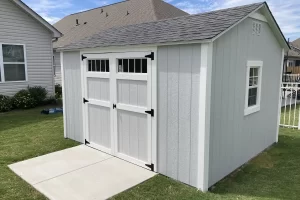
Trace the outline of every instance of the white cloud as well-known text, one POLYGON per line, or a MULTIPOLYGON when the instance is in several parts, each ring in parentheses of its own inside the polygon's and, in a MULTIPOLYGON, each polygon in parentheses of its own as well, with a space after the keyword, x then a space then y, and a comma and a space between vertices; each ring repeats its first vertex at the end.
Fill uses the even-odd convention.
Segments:
POLYGON ((26 0, 25 3, 42 17, 50 23, 52 24, 60 20, 60 17, 56 15, 59 14, 57 13, 63 12, 64 9, 68 9, 72 7, 72 5, 71 0, 26 0))

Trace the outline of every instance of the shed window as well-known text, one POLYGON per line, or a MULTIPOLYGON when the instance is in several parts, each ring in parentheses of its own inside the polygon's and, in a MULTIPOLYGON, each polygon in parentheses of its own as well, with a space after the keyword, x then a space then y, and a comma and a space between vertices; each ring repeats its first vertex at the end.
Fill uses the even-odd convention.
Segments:
POLYGON ((125 73, 147 73, 147 59, 118 59, 118 72, 125 73))
POLYGON ((244 114, 247 115, 252 114, 250 113, 258 112, 260 109, 261 90, 261 86, 262 70, 263 62, 261 61, 248 61, 247 65, 246 86, 245 108, 244 114))
POLYGON ((109 60, 107 59, 98 59, 96 60, 88 60, 88 72, 108 72, 110 71, 109 60))
POLYGON ((26 73, 26 64, 25 47, 24 45, 6 44, 1 44, 0 47, 0 82, 5 82, 22 81, 26 81, 27 74, 26 73))

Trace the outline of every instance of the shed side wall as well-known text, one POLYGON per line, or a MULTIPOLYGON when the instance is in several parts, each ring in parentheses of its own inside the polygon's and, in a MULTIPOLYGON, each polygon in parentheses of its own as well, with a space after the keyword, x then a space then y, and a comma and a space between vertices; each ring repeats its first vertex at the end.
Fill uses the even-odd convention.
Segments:
POLYGON ((53 59, 54 57, 54 67, 53 65, 54 71, 54 78, 55 84, 59 84, 60 85, 62 84, 61 79, 61 63, 60 65, 61 60, 60 56, 60 52, 57 52, 55 50, 53 55, 54 55, 53 59))
POLYGON ((158 134, 157 132, 158 149, 157 153, 158 159, 158 172, 165 175, 193 186, 197 187, 197 178, 198 170, 197 161, 198 143, 197 145, 199 130, 198 126, 199 122, 199 84, 201 56, 201 44, 193 44, 189 45, 163 46, 158 48, 158 87, 158 134))
POLYGON ((248 18, 214 42, 214 54, 213 61, 211 103, 211 122, 209 176, 209 187, 252 158, 269 146, 276 142, 276 136, 279 96, 279 86, 280 69, 282 54, 282 49, 273 34, 267 23, 262 22, 261 36, 254 35, 252 32, 252 22, 257 20, 248 18), (261 104, 261 108, 259 112, 244 116, 246 80, 246 65, 248 60, 263 60, 261 104))
POLYGON ((64 98, 65 98, 64 112, 66 119, 66 123, 65 125, 67 138, 69 138, 79 142, 83 143, 83 126, 82 103, 82 99, 81 76, 81 69, 80 56, 80 52, 64 52, 63 55, 64 84, 65 94, 64 98))
POLYGON ((53 53, 52 46, 52 33, 35 19, 25 12, 15 4, 9 0, 0 0, 0 43, 17 44, 26 44, 27 70, 28 82, 12 82, 0 83, 0 94, 12 96, 21 89, 26 89, 28 85, 33 86, 40 86, 45 87, 50 95, 54 95, 54 86, 52 62, 52 57, 53 53))

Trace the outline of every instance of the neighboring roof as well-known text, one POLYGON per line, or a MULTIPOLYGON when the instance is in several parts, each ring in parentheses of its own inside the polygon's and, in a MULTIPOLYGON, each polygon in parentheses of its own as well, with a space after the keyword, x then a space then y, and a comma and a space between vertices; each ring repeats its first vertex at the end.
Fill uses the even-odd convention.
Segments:
POLYGON ((117 3, 69 15, 53 25, 65 35, 54 43, 54 48, 65 46, 78 41, 101 31, 106 30, 110 28, 153 21, 187 15, 189 14, 161 0, 128 0, 117 3), (76 25, 77 18, 80 25, 76 25))
POLYGON ((210 12, 179 17, 151 22, 125 26, 117 28, 113 28, 106 30, 87 38, 64 47, 61 49, 76 49, 100 47, 115 46, 149 44, 155 44, 171 42, 177 42, 212 39, 243 19, 251 13, 264 5, 264 3, 258 3, 249 5, 226 9, 210 12))
POLYGON ((161 44, 173 42, 182 42, 184 43, 193 41, 210 40, 212 41, 217 38, 230 29, 235 26, 253 13, 262 8, 275 35, 280 43, 286 50, 290 48, 277 24, 266 3, 257 3, 244 6, 226 9, 200 14, 184 16, 175 18, 133 25, 130 25, 117 28, 112 28, 108 30, 102 31, 97 34, 61 48, 63 50, 78 49, 102 47, 117 46, 151 44, 161 44))
POLYGON ((39 15, 35 12, 33 10, 20 0, 12 0, 12 2, 13 2, 23 10, 31 16, 38 21, 53 33, 53 37, 56 38, 58 38, 62 36, 62 33, 60 32, 45 20, 39 15))
POLYGON ((290 44, 291 50, 288 51, 288 55, 287 52, 285 55, 290 57, 299 58, 300 58, 300 38, 292 42, 290 42, 290 44))

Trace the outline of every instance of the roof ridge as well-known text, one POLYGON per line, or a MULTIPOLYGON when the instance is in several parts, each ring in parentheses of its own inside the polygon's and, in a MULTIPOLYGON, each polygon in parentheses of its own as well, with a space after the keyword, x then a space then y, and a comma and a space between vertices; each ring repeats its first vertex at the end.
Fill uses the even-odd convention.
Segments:
POLYGON ((155 8, 154 1, 155 0, 151 0, 152 11, 154 14, 156 22, 158 20, 158 16, 155 8))

